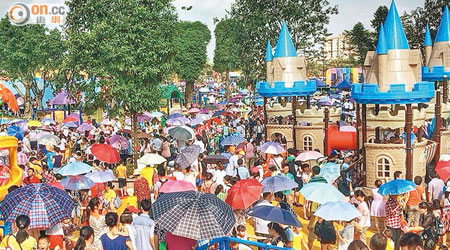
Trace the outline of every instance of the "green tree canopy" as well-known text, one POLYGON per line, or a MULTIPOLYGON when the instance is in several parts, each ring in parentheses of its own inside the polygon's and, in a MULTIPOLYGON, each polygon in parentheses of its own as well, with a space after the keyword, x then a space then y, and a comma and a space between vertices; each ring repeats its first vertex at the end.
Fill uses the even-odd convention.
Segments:
POLYGON ((190 103, 192 99, 192 94, 194 82, 198 79, 202 72, 207 61, 207 46, 211 38, 210 31, 206 25, 198 21, 194 22, 183 21, 176 24, 176 36, 174 40, 175 53, 174 68, 180 79, 184 80, 186 82, 185 97, 186 102, 190 103))
POLYGON ((389 10, 387 6, 379 6, 375 12, 371 21, 371 26, 376 32, 378 35, 380 24, 383 23, 384 25, 384 22, 388 13, 389 10))
POLYGON ((367 52, 375 49, 375 42, 373 38, 374 36, 372 32, 366 29, 365 29, 364 25, 360 22, 359 22, 353 26, 352 30, 348 31, 345 31, 346 36, 348 36, 353 49, 357 51, 358 55, 357 54, 358 62, 361 66, 364 62, 367 52))
POLYGON ((286 21, 292 37, 296 49, 308 54, 315 50, 316 44, 320 43, 328 34, 326 26, 329 22, 330 16, 338 13, 337 6, 331 6, 328 0, 319 1, 315 0, 292 1, 286 0, 271 1, 259 0, 237 0, 230 10, 231 17, 236 20, 242 28, 238 33, 236 40, 240 43, 237 45, 241 48, 240 59, 241 69, 244 75, 244 80, 253 82, 260 79, 265 78, 265 66, 264 57, 268 38, 274 47, 281 27, 282 21, 286 21))

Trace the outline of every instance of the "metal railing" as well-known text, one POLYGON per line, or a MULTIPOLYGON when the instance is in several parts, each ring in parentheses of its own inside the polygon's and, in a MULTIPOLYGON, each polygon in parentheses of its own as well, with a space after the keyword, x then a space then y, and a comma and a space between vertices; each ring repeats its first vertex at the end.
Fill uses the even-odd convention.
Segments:
POLYGON ((233 242, 246 245, 249 246, 254 246, 260 248, 258 249, 267 250, 271 249, 278 250, 288 250, 293 248, 287 248, 270 245, 253 241, 243 240, 238 238, 230 237, 221 237, 212 240, 207 244, 197 247, 197 250, 206 250, 210 249, 225 250, 232 250, 230 247, 230 242, 233 242), (211 248, 211 246, 216 245, 218 244, 218 248, 211 248))

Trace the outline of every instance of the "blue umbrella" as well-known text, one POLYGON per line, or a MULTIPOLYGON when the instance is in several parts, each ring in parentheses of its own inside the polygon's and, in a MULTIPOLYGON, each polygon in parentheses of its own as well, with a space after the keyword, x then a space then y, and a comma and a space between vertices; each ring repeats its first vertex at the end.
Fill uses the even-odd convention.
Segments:
POLYGON ((64 123, 63 126, 71 128, 75 128, 78 127, 78 124, 74 122, 67 122, 69 123, 64 123))
POLYGON ((10 123, 10 121, 9 120, 5 118, 1 118, 0 121, 0 125, 2 125, 10 123))
POLYGON ((24 137, 24 132, 20 127, 13 125, 12 125, 7 128, 7 134, 10 136, 15 136, 18 140, 22 140, 24 137))
POLYGON ((301 227, 301 224, 296 217, 296 216, 287 210, 283 209, 279 207, 266 205, 259 205, 261 206, 256 206, 249 211, 248 215, 259 218, 265 220, 280 223, 286 225, 290 225, 298 227, 301 227))
POLYGON ((319 176, 321 176, 325 178, 329 184, 332 184, 340 175, 340 165, 335 163, 329 162, 327 163, 325 163, 321 168, 321 170, 319 176))
POLYGON ((322 105, 323 106, 328 106, 332 105, 333 102, 332 101, 328 96, 324 96, 326 97, 321 97, 323 98, 319 99, 318 103, 322 105))
POLYGON ((56 124, 56 123, 53 119, 49 118, 44 118, 41 122, 43 123, 41 124, 47 125, 56 124))
POLYGON ((323 218, 324 220, 331 221, 350 221, 353 219, 362 215, 357 208, 353 205, 347 202, 339 201, 335 201, 337 202, 329 202, 322 205, 318 208, 314 214, 316 216, 323 218))
POLYGON ((73 190, 85 190, 89 189, 95 184, 93 181, 86 177, 82 175, 77 175, 75 176, 71 176, 61 181, 61 183, 64 188, 64 189, 73 190))
POLYGON ((350 85, 352 84, 347 81, 349 80, 344 79, 344 80, 335 86, 333 87, 338 88, 342 90, 350 89, 352 85, 350 85))
POLYGON ((399 179, 394 179, 380 186, 379 190, 377 191, 382 195, 398 195, 403 194, 416 189, 416 187, 415 183, 409 180, 399 179))
POLYGON ((344 197, 344 195, 336 188, 332 185, 331 184, 319 183, 309 183, 305 185, 304 185, 300 191, 300 192, 304 197, 307 200, 319 203, 320 204, 324 204, 328 202, 339 201, 341 201, 344 197))
POLYGON ((93 167, 83 162, 72 162, 66 165, 57 172, 63 176, 71 176, 83 174, 87 173, 93 170, 93 167))
POLYGON ((215 112, 214 112, 212 116, 213 117, 218 117, 224 113, 226 111, 220 110, 215 112))
POLYGON ((112 171, 113 170, 106 170, 104 171, 97 171, 90 173, 86 174, 86 177, 90 179, 96 183, 104 183, 110 181, 112 181, 116 179, 112 171))
POLYGON ((184 117, 184 115, 180 113, 174 113, 170 115, 169 114, 168 119, 175 118, 179 118, 184 117))
POLYGON ((233 145, 231 146, 236 146, 243 142, 246 139, 239 135, 231 135, 229 136, 224 138, 222 142, 221 143, 222 146, 233 145))
POLYGON ((273 193, 286 190, 290 190, 298 187, 298 184, 294 181, 290 179, 283 176, 272 176, 262 180, 261 185, 262 183, 263 187, 262 193, 268 192, 272 192, 273 193))

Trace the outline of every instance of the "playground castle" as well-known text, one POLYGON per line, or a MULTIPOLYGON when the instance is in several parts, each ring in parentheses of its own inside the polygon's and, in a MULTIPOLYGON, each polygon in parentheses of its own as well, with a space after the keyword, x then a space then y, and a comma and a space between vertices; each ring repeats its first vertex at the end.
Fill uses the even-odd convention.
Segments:
POLYGON ((285 136, 287 148, 293 147, 302 150, 318 150, 327 156, 332 150, 355 150, 361 159, 365 186, 371 187, 377 179, 392 179, 394 171, 402 171, 408 179, 418 176, 425 176, 427 166, 430 162, 438 160, 440 155, 450 152, 450 133, 444 130, 447 124, 441 119, 449 117, 450 109, 446 76, 450 75, 450 20, 448 10, 445 6, 440 26, 433 44, 428 27, 426 31, 425 48, 425 63, 419 49, 410 49, 394 1, 384 23, 380 25, 380 29, 376 50, 367 53, 364 65, 364 83, 356 83, 352 85, 351 97, 356 103, 356 131, 341 131, 337 124, 343 111, 339 108, 331 107, 318 108, 310 105, 310 97, 316 90, 315 85, 306 79, 304 57, 298 56, 287 27, 283 22, 274 54, 268 40, 266 56, 267 74, 266 81, 257 83, 257 90, 264 99, 264 110, 266 126, 266 135, 269 139, 275 136, 285 136), (387 141, 384 137, 389 133, 395 133, 401 140, 387 141), (291 122, 280 123, 277 117, 290 117, 291 122))

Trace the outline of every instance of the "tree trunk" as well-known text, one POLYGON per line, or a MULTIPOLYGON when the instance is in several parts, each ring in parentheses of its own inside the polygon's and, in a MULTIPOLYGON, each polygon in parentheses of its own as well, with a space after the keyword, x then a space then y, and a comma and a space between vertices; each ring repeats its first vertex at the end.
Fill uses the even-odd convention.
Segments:
POLYGON ((31 119, 32 117, 33 110, 31 96, 30 94, 30 90, 26 84, 24 84, 25 89, 24 102, 24 118, 28 118, 31 119))
POLYGON ((189 108, 191 106, 193 91, 194 87, 194 83, 193 81, 191 82, 186 82, 185 93, 185 102, 186 108, 189 108))
POLYGON ((133 130, 132 137, 132 145, 133 163, 134 167, 137 168, 137 161, 139 156, 138 151, 138 137, 137 133, 138 131, 138 127, 137 114, 133 113, 132 116, 132 132, 133 130))
POLYGON ((226 73, 225 82, 226 96, 226 100, 228 101, 230 97, 230 85, 229 70, 227 70, 226 73))

